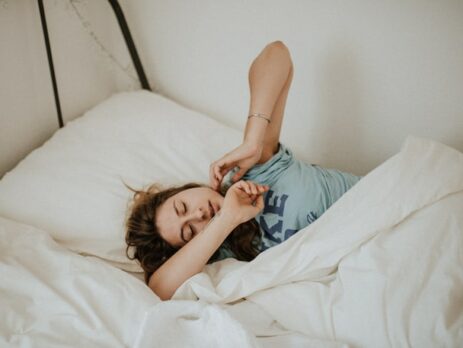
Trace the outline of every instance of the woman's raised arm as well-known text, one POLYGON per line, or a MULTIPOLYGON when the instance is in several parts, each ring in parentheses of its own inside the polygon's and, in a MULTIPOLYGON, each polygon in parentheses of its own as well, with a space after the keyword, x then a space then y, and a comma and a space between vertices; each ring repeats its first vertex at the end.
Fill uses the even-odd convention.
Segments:
POLYGON ((234 182, 238 181, 254 164, 266 162, 277 150, 286 101, 293 74, 293 65, 288 48, 280 41, 276 41, 267 45, 253 61, 249 70, 250 104, 248 116, 255 113, 263 115, 263 117, 249 117, 245 126, 243 144, 234 149, 218 160, 212 163, 210 167, 210 184, 214 189, 218 189, 225 175, 237 165, 240 169, 232 178, 234 182))
POLYGON ((270 123, 264 119, 256 117, 249 118, 246 125, 243 142, 259 143, 263 145, 262 153, 257 163, 264 163, 277 151, 279 139, 284 113, 285 106, 293 75, 293 66, 289 50, 282 41, 275 41, 265 47, 252 63, 249 71, 250 103, 248 116, 255 113, 268 115, 270 119, 270 123))

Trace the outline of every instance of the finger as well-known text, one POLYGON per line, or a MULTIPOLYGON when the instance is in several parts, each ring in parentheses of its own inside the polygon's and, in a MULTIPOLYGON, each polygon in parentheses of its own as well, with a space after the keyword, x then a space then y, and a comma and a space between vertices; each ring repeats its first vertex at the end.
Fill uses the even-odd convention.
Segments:
POLYGON ((213 189, 216 189, 218 181, 214 171, 216 162, 215 162, 211 164, 209 170, 209 178, 210 184, 213 189))
POLYGON ((224 177, 229 170, 229 166, 228 166, 223 162, 217 161, 210 165, 210 175, 209 173, 211 185, 214 189, 218 190, 222 182, 224 177))
POLYGON ((217 186, 217 181, 214 177, 210 175, 209 178, 209 183, 211 187, 211 188, 215 190, 217 186))
POLYGON ((218 180, 219 179, 216 172, 216 162, 215 162, 210 165, 209 172, 210 181, 216 183, 218 180))
POLYGON ((257 185, 253 182, 252 181, 248 181, 248 183, 250 187, 251 191, 253 195, 257 195, 258 193, 257 185))
POLYGON ((252 194, 249 183, 245 181, 241 181, 241 186, 245 192, 249 195, 252 194))
POLYGON ((260 212, 264 207, 264 200, 262 195, 258 195, 256 200, 255 201, 254 206, 255 204, 256 210, 257 208, 260 212))
POLYGON ((214 173, 217 179, 221 178, 221 167, 225 164, 221 164, 219 163, 214 166, 214 173))
POLYGON ((214 176, 210 178, 210 184, 213 190, 214 190, 218 191, 220 187, 221 181, 219 180, 214 176))
POLYGON ((256 183, 250 181, 255 188, 255 193, 253 190, 253 193, 257 194, 261 194, 265 192, 266 191, 268 191, 269 187, 268 185, 264 185, 256 183))
POLYGON ((209 178, 209 182, 212 189, 216 190, 217 186, 218 186, 217 183, 217 179, 215 177, 211 176, 209 178))
POLYGON ((215 184, 216 189, 218 189, 218 186, 219 188, 222 182, 222 178, 220 177, 215 176, 214 178, 215 184))
POLYGON ((267 185, 260 185, 260 184, 257 186, 260 193, 262 193, 269 190, 269 186, 267 185))
POLYGON ((241 181, 238 181, 238 187, 244 192, 248 195, 248 197, 252 195, 252 192, 250 188, 249 183, 243 180, 239 180, 241 181))

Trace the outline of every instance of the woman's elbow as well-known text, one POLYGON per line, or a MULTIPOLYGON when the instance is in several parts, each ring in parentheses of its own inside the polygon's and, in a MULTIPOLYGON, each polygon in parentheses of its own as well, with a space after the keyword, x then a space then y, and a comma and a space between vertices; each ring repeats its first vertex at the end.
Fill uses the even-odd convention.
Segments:
POLYGON ((274 53, 283 54, 289 57, 290 57, 290 52, 288 48, 282 41, 278 40, 270 43, 266 46, 264 50, 274 53))
POLYGON ((290 66, 292 66, 292 61, 289 49, 288 48, 282 41, 273 41, 266 46, 262 52, 261 56, 264 58, 268 58, 272 60, 277 60, 281 63, 279 64, 283 64, 287 63, 290 66))
POLYGON ((278 41, 274 41, 268 44, 267 47, 271 48, 276 49, 288 50, 289 51, 287 47, 281 40, 276 40, 278 41))
POLYGON ((165 287, 161 286, 162 283, 158 280, 154 279, 152 275, 149 280, 148 286, 162 301, 166 301, 171 299, 174 293, 165 287))

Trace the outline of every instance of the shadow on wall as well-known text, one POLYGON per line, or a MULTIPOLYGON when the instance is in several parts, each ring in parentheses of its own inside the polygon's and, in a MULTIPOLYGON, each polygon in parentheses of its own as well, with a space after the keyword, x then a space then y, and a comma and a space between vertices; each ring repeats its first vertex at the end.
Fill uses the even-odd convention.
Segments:
POLYGON ((365 168, 365 160, 366 150, 369 145, 366 140, 366 135, 363 130, 367 115, 366 116, 362 101, 365 97, 364 88, 361 77, 361 70, 351 47, 339 43, 328 50, 318 71, 317 82, 317 90, 319 94, 317 100, 318 109, 315 116, 314 125, 318 138, 317 146, 322 156, 326 161, 324 166, 335 168, 361 175, 366 173, 360 173, 360 168, 365 168))

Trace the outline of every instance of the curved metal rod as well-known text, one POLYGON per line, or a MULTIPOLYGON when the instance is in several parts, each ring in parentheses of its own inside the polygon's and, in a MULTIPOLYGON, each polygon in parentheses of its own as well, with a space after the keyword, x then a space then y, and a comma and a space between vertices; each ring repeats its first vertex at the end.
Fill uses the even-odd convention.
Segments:
POLYGON ((117 0, 108 0, 114 11, 120 27, 124 37, 125 41, 138 75, 141 85, 143 89, 151 90, 138 54, 133 40, 122 10, 117 0))
MULTIPOLYGON (((133 40, 122 10, 117 0, 108 0, 115 13, 118 23, 123 35, 142 88, 151 91, 150 87, 141 62, 133 40)), ((58 90, 54 68, 51 47, 48 32, 44 7, 43 4, 43 0, 38 0, 38 4, 40 12, 41 21, 46 47, 49 66, 53 87, 55 102, 58 116, 59 126, 61 129, 64 125, 61 109, 58 90)))
POLYGON ((46 21, 45 12, 42 0, 38 0, 38 2, 40 13, 42 28, 44 36, 46 47, 47 55, 52 82, 56 107, 58 116, 59 127, 62 128, 64 125, 62 116, 60 103, 57 85, 54 68, 51 47, 49 39, 47 25, 46 21))

